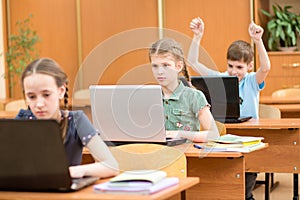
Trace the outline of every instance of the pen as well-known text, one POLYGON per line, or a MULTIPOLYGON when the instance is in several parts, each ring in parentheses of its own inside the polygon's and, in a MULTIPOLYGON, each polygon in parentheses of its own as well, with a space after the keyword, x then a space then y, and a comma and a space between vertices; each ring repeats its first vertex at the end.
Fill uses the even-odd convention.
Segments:
POLYGON ((202 149, 203 147, 197 144, 192 145, 195 147, 193 148, 202 149))

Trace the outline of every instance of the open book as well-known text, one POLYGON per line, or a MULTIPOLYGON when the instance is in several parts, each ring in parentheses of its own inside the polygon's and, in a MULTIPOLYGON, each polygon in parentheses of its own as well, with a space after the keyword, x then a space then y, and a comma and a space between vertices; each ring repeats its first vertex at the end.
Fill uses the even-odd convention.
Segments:
POLYGON ((164 171, 156 170, 136 170, 134 171, 127 171, 113 178, 108 182, 103 183, 95 185, 94 189, 101 192, 118 193, 125 193, 146 194, 150 194, 154 193, 171 186, 178 184, 179 180, 177 177, 166 177, 166 173, 164 171))

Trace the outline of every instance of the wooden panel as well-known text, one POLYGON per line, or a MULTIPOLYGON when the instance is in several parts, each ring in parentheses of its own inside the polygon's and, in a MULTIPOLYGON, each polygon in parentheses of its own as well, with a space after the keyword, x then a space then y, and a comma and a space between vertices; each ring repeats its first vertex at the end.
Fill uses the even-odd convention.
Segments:
POLYGON ((262 96, 268 96, 272 95, 273 92, 279 89, 286 88, 300 87, 300 52, 287 53, 281 52, 270 52, 268 53, 271 63, 271 70, 269 74, 266 79, 266 85, 264 89, 261 93, 262 96))
POLYGON ((244 158, 235 158, 231 159, 225 158, 207 158, 187 157, 188 167, 188 176, 196 176, 200 177, 200 184, 198 184, 187 191, 187 199, 208 199, 206 200, 218 199, 239 200, 244 198, 245 191, 244 184, 245 179, 244 168, 244 158))
POLYGON ((300 87, 300 77, 288 76, 285 77, 283 76, 279 77, 267 77, 266 82, 265 88, 262 90, 261 95, 262 96, 271 96, 274 91, 279 89, 295 87, 300 87))
POLYGON ((147 50, 151 43, 158 39, 158 31, 153 29, 147 30, 151 27, 158 27, 157 0, 129 0, 125 1, 113 0, 90 0, 88 1, 81 1, 82 31, 82 47, 84 60, 83 67, 83 87, 85 88, 92 84, 114 84, 122 82, 127 84, 131 82, 137 84, 142 83, 153 81, 151 69, 144 67, 149 63, 147 50))
MULTIPOLYGON (((92 50, 105 40, 104 51, 94 51, 98 60, 92 64, 95 68, 87 68, 85 75, 86 79, 90 80, 98 69, 102 66, 104 74, 100 71, 101 76, 97 76, 95 81, 91 83, 96 84, 99 82, 105 84, 114 84, 121 81, 127 83, 138 76, 137 84, 141 82, 141 77, 145 77, 148 83, 153 81, 152 74, 146 67, 139 67, 149 63, 146 49, 153 42, 158 39, 158 32, 152 30, 145 34, 138 33, 142 44, 136 44, 136 37, 127 38, 123 41, 115 40, 109 43, 107 39, 113 40, 114 36, 117 36, 126 31, 148 27, 157 27, 157 0, 129 0, 125 1, 111 0, 91 0, 87 1, 80 1, 81 23, 82 48, 83 58, 90 54, 92 50), (129 73, 129 78, 127 72, 134 68, 138 68, 135 73, 129 73), (129 46, 124 50, 124 46, 129 46), (131 43, 133 46, 129 47, 131 43)), ((50 57, 56 60, 68 74, 70 80, 69 89, 71 94, 73 90, 73 87, 77 88, 78 84, 77 73, 79 68, 78 61, 76 11, 76 1, 72 0, 67 0, 63 1, 57 0, 50 1, 44 0, 37 1, 31 0, 11 0, 12 25, 18 19, 25 19, 31 12, 34 16, 32 20, 33 27, 38 33, 42 40, 37 46, 41 56, 50 57)), ((88 80, 87 85, 91 84, 88 80)))
MULTIPOLYGON (((157 20, 158 22, 157 14, 157 0, 128 0, 124 1, 114 0, 90 0, 88 1, 81 1, 82 32, 83 42, 83 56, 84 58, 98 45, 105 40, 115 35, 131 29, 149 27, 153 27, 157 26, 157 20)), ((112 49, 117 47, 111 47, 112 49)))
POLYGON ((300 52, 297 52, 293 53, 269 53, 269 57, 271 62, 272 69, 269 74, 269 77, 278 76, 283 77, 281 76, 286 77, 295 76, 300 77, 300 52))
MULTIPOLYGON (((74 78, 77 72, 78 67, 77 50, 76 18, 76 9, 74 0, 50 0, 52 1, 44 0, 10 0, 11 25, 12 33, 15 33, 15 24, 17 20, 22 20, 28 17, 30 13, 34 15, 31 21, 32 27, 37 33, 41 39, 41 43, 37 44, 37 48, 41 57, 50 57, 56 60, 62 67, 69 77, 69 83, 70 91, 72 91, 72 87, 74 82, 74 78)), ((19 89, 19 98, 21 98, 22 94, 19 89)))
MULTIPOLYGON (((227 49, 232 42, 236 40, 244 40, 250 42, 250 38, 248 34, 248 26, 250 22, 250 1, 230 0, 222 1, 200 0, 189 0, 188 2, 184 0, 165 0, 165 27, 179 32, 186 35, 185 41, 180 41, 184 47, 184 50, 186 54, 190 43, 189 39, 191 39, 193 35, 189 28, 189 24, 192 19, 198 16, 204 19, 205 27, 205 32, 201 44, 208 53, 211 58, 219 68, 220 71, 225 71, 227 66, 226 57, 227 49)), ((206 56, 204 59, 206 65, 212 65, 206 56)))
POLYGON ((246 154, 246 170, 254 172, 269 172, 292 173, 300 173, 300 162, 299 158, 300 150, 299 129, 242 129, 233 129, 227 128, 228 133, 233 134, 239 135, 254 136, 259 136, 264 137, 264 142, 268 143, 269 147, 261 150, 246 154))

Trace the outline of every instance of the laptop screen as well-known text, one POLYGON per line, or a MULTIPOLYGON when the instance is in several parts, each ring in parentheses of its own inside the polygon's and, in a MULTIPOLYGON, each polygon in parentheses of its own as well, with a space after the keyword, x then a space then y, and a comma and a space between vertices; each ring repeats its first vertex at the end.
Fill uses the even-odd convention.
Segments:
POLYGON ((211 112, 215 119, 238 118, 240 117, 240 106, 239 91, 239 87, 238 78, 234 76, 192 76, 191 79, 192 85, 197 89, 202 91, 206 97, 207 101, 211 106, 211 112))
POLYGON ((26 120, 0 119, 0 158, 1 162, 0 169, 0 190, 66 190, 70 188, 71 182, 68 167, 68 163, 60 132, 60 128, 56 121, 50 120, 26 120))
POLYGON ((92 117, 94 127, 99 130, 101 136, 104 141, 121 142, 166 142, 166 136, 164 122, 164 115, 161 86, 157 85, 92 85, 90 88, 90 94, 92 117))

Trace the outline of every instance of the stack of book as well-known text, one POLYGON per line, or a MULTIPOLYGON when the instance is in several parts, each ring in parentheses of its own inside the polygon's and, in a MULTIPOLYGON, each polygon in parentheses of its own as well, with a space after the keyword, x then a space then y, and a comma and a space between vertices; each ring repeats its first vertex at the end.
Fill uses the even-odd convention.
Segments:
POLYGON ((152 194, 159 191, 174 185, 178 184, 179 180, 177 177, 166 177, 166 172, 158 170, 136 170, 132 171, 126 171, 122 173, 111 179, 107 182, 95 185, 94 184, 94 189, 100 192, 116 193, 131 194, 152 194))
POLYGON ((203 150, 210 152, 223 152, 221 151, 230 152, 241 152, 246 153, 254 151, 263 148, 267 145, 261 141, 265 138, 261 137, 245 136, 240 136, 229 134, 225 134, 227 135, 223 135, 218 138, 213 140, 209 140, 205 146, 203 146, 203 150))

